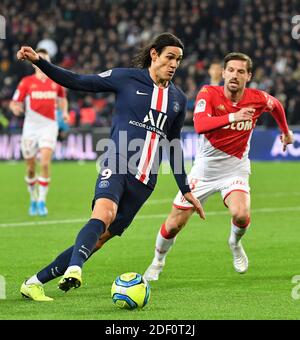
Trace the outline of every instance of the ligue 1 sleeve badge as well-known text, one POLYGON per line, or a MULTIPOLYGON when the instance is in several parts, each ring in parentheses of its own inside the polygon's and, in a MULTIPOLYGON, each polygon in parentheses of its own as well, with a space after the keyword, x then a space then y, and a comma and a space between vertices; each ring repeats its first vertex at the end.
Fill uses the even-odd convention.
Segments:
POLYGON ((179 104, 176 100, 173 105, 173 108, 174 112, 178 113, 180 108, 179 104))

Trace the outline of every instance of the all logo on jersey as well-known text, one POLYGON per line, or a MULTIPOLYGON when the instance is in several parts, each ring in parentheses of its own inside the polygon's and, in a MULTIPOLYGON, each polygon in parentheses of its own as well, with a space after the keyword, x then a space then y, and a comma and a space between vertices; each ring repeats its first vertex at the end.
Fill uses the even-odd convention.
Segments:
POLYGON ((143 123, 147 123, 150 122, 150 124, 154 127, 159 128, 157 129, 163 130, 165 124, 167 119, 167 115, 166 115, 161 112, 159 112, 157 119, 154 118, 152 110, 150 110, 148 114, 144 117, 143 123))
POLYGON ((195 109, 195 111, 196 113, 201 112, 205 112, 206 106, 206 101, 204 99, 200 99, 197 103, 195 109))

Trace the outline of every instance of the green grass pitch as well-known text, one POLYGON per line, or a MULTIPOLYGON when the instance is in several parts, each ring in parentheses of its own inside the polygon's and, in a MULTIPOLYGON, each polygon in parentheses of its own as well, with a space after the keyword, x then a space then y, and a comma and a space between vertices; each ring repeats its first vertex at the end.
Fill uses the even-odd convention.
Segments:
POLYGON ((45 218, 27 216, 28 196, 24 182, 24 163, 0 163, 1 204, 0 209, 0 274, 6 281, 6 299, 0 299, 0 319, 94 319, 117 320, 163 320, 236 319, 300 319, 300 300, 292 299, 292 292, 300 294, 297 283, 292 283, 292 278, 300 273, 300 250, 299 243, 300 211, 300 163, 289 163, 253 163, 250 183, 252 191, 252 225, 243 242, 249 258, 249 271, 244 275, 239 275, 233 270, 231 254, 227 245, 231 221, 219 194, 210 198, 205 207, 207 219, 203 222, 195 215, 179 236, 167 259, 167 264, 160 280, 151 284, 151 298, 149 304, 142 310, 127 311, 117 309, 112 303, 110 296, 111 283, 119 274, 130 271, 143 273, 153 257, 155 239, 158 229, 170 210, 172 200, 177 191, 173 177, 169 175, 160 176, 156 189, 133 223, 121 238, 114 238, 85 265, 83 273, 83 286, 66 294, 57 289, 57 279, 45 284, 46 294, 56 299, 49 303, 38 303, 22 299, 18 291, 22 281, 36 272, 51 261, 58 253, 73 243, 78 231, 89 217, 91 201, 97 174, 94 163, 54 163, 52 170, 52 181, 48 197, 49 216, 45 218))

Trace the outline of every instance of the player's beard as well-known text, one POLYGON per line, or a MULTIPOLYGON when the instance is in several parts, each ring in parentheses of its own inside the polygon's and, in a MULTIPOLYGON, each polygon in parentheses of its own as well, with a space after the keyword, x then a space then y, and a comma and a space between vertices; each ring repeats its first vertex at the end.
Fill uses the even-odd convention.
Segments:
POLYGON ((237 93, 242 92, 243 88, 240 83, 233 83, 229 82, 227 85, 227 90, 231 93, 236 95, 237 93))
POLYGON ((227 86, 228 91, 233 94, 237 94, 240 90, 240 88, 238 87, 232 88, 229 83, 227 86))

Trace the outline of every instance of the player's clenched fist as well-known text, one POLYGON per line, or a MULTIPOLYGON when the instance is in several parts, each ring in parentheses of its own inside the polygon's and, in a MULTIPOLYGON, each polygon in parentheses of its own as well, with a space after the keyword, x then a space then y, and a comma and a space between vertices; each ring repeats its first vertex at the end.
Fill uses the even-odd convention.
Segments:
POLYGON ((255 109, 253 108, 242 108, 242 109, 234 113, 234 118, 235 122, 245 121, 247 120, 251 120, 255 112, 255 109))
POLYGON ((39 55, 29 46, 22 46, 20 50, 17 53, 17 58, 20 60, 27 60, 31 62, 35 62, 39 60, 39 55))
POLYGON ((289 144, 293 144, 294 142, 294 135, 292 131, 290 129, 287 134, 282 133, 280 137, 280 139, 283 145, 283 151, 286 151, 288 143, 289 144))

